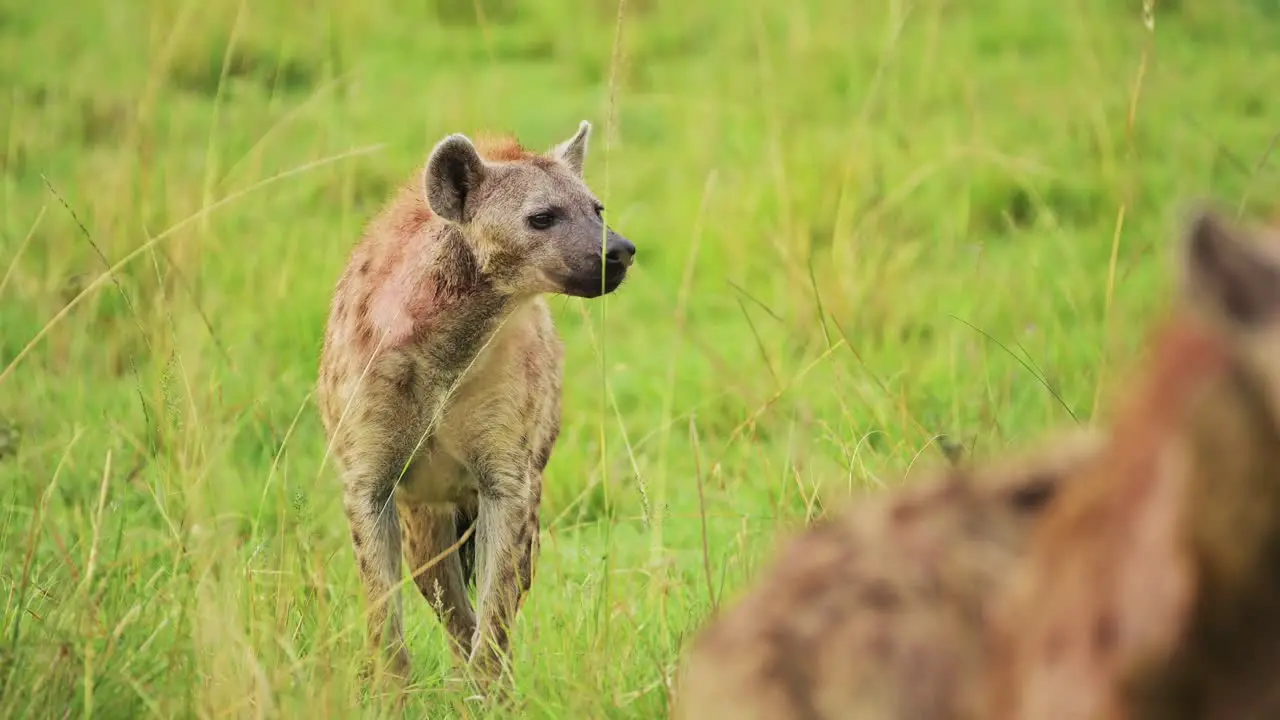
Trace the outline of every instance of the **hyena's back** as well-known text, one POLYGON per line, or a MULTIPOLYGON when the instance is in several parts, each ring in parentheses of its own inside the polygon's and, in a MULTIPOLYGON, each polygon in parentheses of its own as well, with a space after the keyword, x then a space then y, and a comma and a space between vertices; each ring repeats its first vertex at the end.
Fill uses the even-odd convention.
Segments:
POLYGON ((1091 455, 1097 440, 1082 433, 1048 456, 1019 458, 974 472, 958 470, 915 481, 895 493, 867 500, 839 516, 821 522, 791 541, 736 605, 710 624, 692 646, 678 690, 675 717, 789 720, 793 718, 854 718, 934 720, 982 717, 984 697, 980 678, 985 663, 984 618, 991 597, 1022 552, 1033 521, 1055 495, 1069 468, 1091 455))

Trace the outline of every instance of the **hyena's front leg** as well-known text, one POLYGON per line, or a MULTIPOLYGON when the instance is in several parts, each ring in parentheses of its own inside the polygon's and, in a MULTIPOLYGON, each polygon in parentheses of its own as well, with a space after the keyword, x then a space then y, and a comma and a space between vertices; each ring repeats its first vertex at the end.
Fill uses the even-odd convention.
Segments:
POLYGON ((367 456, 351 458, 344 476, 344 510, 349 523, 354 551, 368 607, 367 638, 374 652, 386 653, 389 672, 407 679, 410 669, 410 660, 404 643, 399 585, 401 578, 401 531, 396 504, 392 498, 400 469, 389 453, 371 453, 367 456))
POLYGON ((509 635, 522 599, 532 579, 532 566, 536 553, 536 540, 531 544, 529 534, 530 510, 538 487, 531 470, 525 462, 517 471, 478 473, 480 488, 477 546, 478 562, 478 598, 477 627, 469 664, 482 684, 495 679, 508 660, 509 635))

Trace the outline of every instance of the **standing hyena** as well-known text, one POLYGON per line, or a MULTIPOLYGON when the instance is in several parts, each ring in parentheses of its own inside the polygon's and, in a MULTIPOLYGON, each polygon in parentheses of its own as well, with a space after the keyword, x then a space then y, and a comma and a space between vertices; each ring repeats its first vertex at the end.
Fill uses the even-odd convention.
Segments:
POLYGON ((592 298, 611 292, 622 284, 636 247, 604 225, 602 206, 581 178, 591 124, 583 121, 574 137, 544 154, 530 153, 509 137, 480 143, 479 150, 465 135, 449 135, 432 150, 419 183, 409 185, 371 222, 336 287, 320 367, 318 401, 329 442, 344 485, 344 506, 369 610, 370 639, 390 655, 390 670, 405 677, 409 670, 399 593, 402 548, 417 585, 445 624, 456 653, 487 679, 502 668, 510 625, 531 582, 537 555, 541 477, 559 432, 563 353, 543 293, 592 298), (479 598, 474 611, 466 592, 474 569, 479 598), (475 535, 457 552, 446 553, 474 523, 475 535))

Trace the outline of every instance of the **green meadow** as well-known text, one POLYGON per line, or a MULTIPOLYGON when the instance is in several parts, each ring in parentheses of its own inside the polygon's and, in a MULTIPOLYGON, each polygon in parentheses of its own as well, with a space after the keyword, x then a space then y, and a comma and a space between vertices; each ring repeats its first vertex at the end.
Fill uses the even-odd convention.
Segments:
POLYGON ((817 516, 901 482, 906 469, 941 465, 958 451, 982 458, 1105 415, 1169 289, 1177 224, 1186 202, 1205 197, 1252 218, 1274 217, 1280 173, 1273 162, 1280 5, 1267 0, 1074 0, 1041 4, 1018 0, 474 0, 311 2, 0 0, 0 717, 13 718, 435 717, 660 718, 669 710, 680 651, 717 606, 734 600, 786 536, 817 516), (514 634, 515 705, 499 712, 452 682, 443 631, 410 582, 402 592, 416 680, 402 711, 362 684, 362 602, 340 495, 312 395, 331 290, 363 225, 448 132, 508 131, 538 150, 570 137, 583 118, 595 124, 586 172, 614 227, 640 248, 629 281, 604 300, 551 299, 566 351, 563 433, 546 473, 540 566, 514 634))

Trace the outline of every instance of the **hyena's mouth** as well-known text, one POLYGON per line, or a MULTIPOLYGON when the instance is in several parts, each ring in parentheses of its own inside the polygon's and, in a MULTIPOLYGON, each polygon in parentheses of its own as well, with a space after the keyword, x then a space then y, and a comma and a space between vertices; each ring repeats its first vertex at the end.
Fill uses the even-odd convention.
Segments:
POLYGON ((627 273, 627 268, 624 264, 611 262, 604 265, 603 272, 597 267, 593 272, 581 273, 571 276, 565 284, 565 293, 571 296, 587 298, 593 298, 614 292, 625 280, 627 273))

